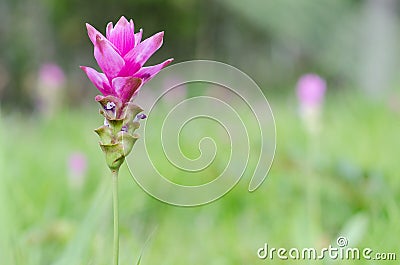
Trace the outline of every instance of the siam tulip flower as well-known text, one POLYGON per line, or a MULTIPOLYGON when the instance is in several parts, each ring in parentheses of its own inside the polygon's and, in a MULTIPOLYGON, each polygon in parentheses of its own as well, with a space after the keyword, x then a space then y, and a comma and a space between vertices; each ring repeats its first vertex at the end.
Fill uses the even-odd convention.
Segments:
POLYGON ((36 101, 36 107, 39 112, 43 115, 48 117, 52 116, 55 112, 60 103, 61 90, 65 87, 65 76, 64 72, 58 64, 52 63, 44 63, 40 68, 38 74, 37 85, 34 96, 36 101))
POLYGON ((301 76, 297 84, 297 89, 296 87, 300 108, 300 114, 307 129, 311 133, 316 133, 319 131, 320 123, 320 116, 322 105, 324 98, 326 90, 326 81, 318 75, 310 73, 305 75, 301 76))
POLYGON ((119 253, 118 210, 118 175, 119 169, 126 157, 131 151, 139 136, 135 131, 140 125, 140 120, 145 119, 146 115, 141 113, 143 109, 131 102, 142 86, 173 60, 169 59, 157 65, 144 67, 145 62, 162 46, 164 32, 160 32, 142 41, 142 30, 136 33, 134 31, 134 23, 122 16, 115 26, 110 22, 106 27, 106 38, 91 25, 86 24, 89 37, 94 46, 94 56, 102 72, 101 73, 89 67, 81 67, 91 81, 102 94, 95 98, 101 105, 100 113, 105 117, 104 125, 94 130, 100 136, 100 146, 105 155, 107 165, 111 171, 113 187, 114 231, 113 264, 118 265, 119 253))
POLYGON ((128 21, 123 15, 114 27, 111 22, 107 24, 106 33, 106 37, 89 24, 86 25, 89 38, 94 46, 94 56, 102 72, 99 72, 92 68, 83 66, 81 68, 92 82, 102 94, 97 96, 96 100, 102 105, 101 114, 106 118, 103 126, 95 130, 101 139, 100 145, 106 155, 107 163, 111 170, 117 170, 124 160, 125 156, 129 154, 139 135, 133 133, 139 126, 139 122, 135 117, 143 110, 138 106, 132 103, 131 101, 145 83, 152 78, 174 59, 169 59, 159 64, 152 66, 144 67, 145 62, 162 46, 164 32, 160 32, 142 41, 142 35, 143 31, 134 32, 134 24, 132 20, 128 21))
MULTIPOLYGON (((300 117, 302 120, 307 136, 308 151, 303 159, 307 172, 307 177, 304 182, 306 192, 309 221, 314 227, 318 227, 320 225, 321 215, 321 202, 319 186, 319 179, 315 173, 313 167, 313 163, 318 153, 321 139, 319 134, 322 126, 321 119, 321 111, 324 98, 327 87, 324 79, 316 74, 310 73, 301 76, 297 83, 297 87, 296 87, 300 110, 300 117)), ((316 231, 309 231, 315 234, 316 231)))
POLYGON ((311 107, 320 107, 323 101, 326 88, 326 81, 319 76, 315 74, 307 74, 302 76, 299 80, 297 84, 297 94, 301 105, 311 107))
POLYGON ((69 173, 69 182, 72 187, 77 188, 81 188, 84 182, 86 176, 87 166, 87 161, 86 157, 83 153, 77 152, 73 152, 75 153, 70 154, 68 158, 67 164, 69 173))
POLYGON ((64 86, 65 82, 65 76, 63 70, 57 64, 53 63, 45 63, 40 67, 39 74, 39 81, 44 85, 50 87, 60 87, 64 86))
MULTIPOLYGON (((128 21, 123 15, 114 27, 111 21, 107 26, 106 31, 106 37, 89 24, 86 24, 88 34, 90 39, 94 46, 94 56, 99 66, 103 73, 98 72, 92 68, 83 66, 81 68, 87 75, 91 81, 104 96, 112 96, 118 99, 123 105, 139 92, 140 88, 160 71, 174 60, 169 59, 159 64, 152 66, 144 67, 145 62, 162 46, 164 32, 160 32, 142 41, 142 30, 134 34, 134 24, 132 20, 128 21)), ((104 97, 97 97, 98 102, 104 97)))

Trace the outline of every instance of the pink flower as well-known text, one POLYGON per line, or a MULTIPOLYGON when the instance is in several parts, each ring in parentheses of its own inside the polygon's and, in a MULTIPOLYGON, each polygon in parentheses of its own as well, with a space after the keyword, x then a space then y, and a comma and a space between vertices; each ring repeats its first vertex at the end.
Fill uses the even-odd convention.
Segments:
POLYGON ((65 76, 63 71, 57 64, 51 63, 46 63, 41 66, 39 72, 39 82, 44 86, 52 88, 58 88, 63 86, 65 82, 65 76))
POLYGON ((56 112, 61 102, 62 96, 61 90, 65 88, 66 82, 66 78, 63 70, 60 66, 55 63, 48 62, 41 65, 39 69, 38 74, 37 83, 32 95, 35 100, 35 106, 41 115, 48 117, 53 116, 56 112))
POLYGON ((69 155, 67 163, 68 163, 69 179, 70 185, 74 187, 80 187, 82 186, 85 179, 87 168, 87 160, 85 154, 79 152, 76 152, 69 155))
POLYGON ((318 75, 314 74, 304 74, 299 80, 297 84, 297 95, 299 100, 300 110, 300 115, 308 132, 313 135, 319 133, 321 126, 320 118, 322 106, 323 101, 326 90, 326 81, 318 75))
POLYGON ((110 22, 107 26, 106 31, 106 37, 89 24, 86 24, 89 37, 94 46, 94 56, 99 66, 103 73, 99 73, 94 69, 89 67, 81 66, 81 68, 92 82, 104 96, 113 96, 121 100, 122 104, 128 102, 133 96, 137 94, 143 84, 147 82, 166 66, 174 60, 170 59, 156 65, 147 67, 143 67, 146 62, 162 45, 164 32, 160 32, 142 41, 142 30, 134 34, 134 24, 132 20, 128 21, 123 15, 115 26, 110 22))
POLYGON ((319 76, 315 74, 307 74, 302 76, 299 80, 297 84, 297 94, 300 104, 305 107, 309 107, 313 108, 315 107, 319 107, 322 103, 326 89, 326 81, 319 76))

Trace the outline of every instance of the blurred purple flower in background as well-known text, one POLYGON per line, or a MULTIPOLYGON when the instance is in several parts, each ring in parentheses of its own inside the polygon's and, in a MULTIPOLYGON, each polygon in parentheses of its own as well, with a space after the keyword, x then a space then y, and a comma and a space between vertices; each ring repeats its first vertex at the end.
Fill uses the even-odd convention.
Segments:
POLYGON ((297 84, 297 94, 300 104, 307 107, 319 107, 323 102, 326 89, 326 81, 318 75, 310 73, 311 74, 306 74, 300 77, 297 84))
POLYGON ((106 37, 89 24, 86 24, 89 37, 94 46, 94 56, 103 73, 98 72, 92 68, 84 66, 81 67, 91 81, 104 96, 114 96, 121 100, 122 104, 128 102, 139 90, 141 86, 153 77, 166 66, 174 60, 169 59, 157 65, 146 67, 142 67, 146 62, 162 45, 164 32, 160 32, 142 41, 142 30, 134 34, 134 24, 132 20, 128 21, 123 15, 115 26, 110 22, 107 26, 106 31, 106 37))
POLYGON ((83 185, 85 180, 87 169, 87 160, 86 155, 80 152, 74 152, 69 155, 67 163, 68 171, 68 178, 70 186, 74 188, 81 188, 83 185))
POLYGON ((65 86, 65 76, 64 72, 58 64, 48 62, 43 64, 40 68, 38 74, 37 89, 35 94, 36 108, 43 116, 52 116, 56 110, 59 105, 62 93, 60 93, 65 86))
POLYGON ((322 104, 324 100, 325 94, 327 88, 326 81, 321 77, 316 74, 310 73, 304 75, 300 77, 297 83, 296 90, 300 108, 300 114, 303 121, 307 130, 312 134, 318 133, 320 126, 320 119, 322 104))
POLYGON ((39 72, 39 79, 42 84, 49 87, 53 87, 55 88, 63 86, 65 82, 65 76, 63 70, 57 64, 53 63, 45 63, 40 67, 39 72))

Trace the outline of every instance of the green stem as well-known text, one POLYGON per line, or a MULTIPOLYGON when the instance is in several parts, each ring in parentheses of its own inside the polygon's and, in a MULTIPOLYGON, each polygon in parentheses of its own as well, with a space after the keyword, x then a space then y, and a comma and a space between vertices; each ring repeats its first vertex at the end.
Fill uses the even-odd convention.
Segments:
POLYGON ((113 191, 113 202, 114 222, 114 235, 113 254, 113 265, 118 265, 119 253, 119 223, 118 202, 118 170, 114 170, 112 171, 113 191))
POLYGON ((309 217, 310 218, 309 223, 310 229, 309 231, 312 242, 309 243, 315 245, 321 234, 321 206, 320 199, 321 201, 320 186, 320 181, 315 171, 315 165, 317 158, 318 154, 319 142, 319 133, 313 133, 309 135, 308 144, 309 142, 308 149, 307 172, 308 176, 308 193, 309 217))

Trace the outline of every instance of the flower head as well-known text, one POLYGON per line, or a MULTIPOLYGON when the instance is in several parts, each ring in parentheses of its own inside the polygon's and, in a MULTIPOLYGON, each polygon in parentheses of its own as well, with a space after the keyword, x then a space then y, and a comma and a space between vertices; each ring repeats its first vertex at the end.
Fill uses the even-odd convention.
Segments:
POLYGON ((322 106, 326 90, 326 81, 318 75, 314 74, 306 74, 299 78, 297 85, 297 94, 299 101, 300 111, 300 115, 303 121, 306 128, 311 134, 317 134, 320 130, 320 118, 322 106))
POLYGON ((80 187, 82 186, 85 179, 87 168, 87 159, 84 153, 76 152, 69 155, 68 160, 69 181, 71 186, 76 187, 80 187))
POLYGON ((46 117, 50 117, 54 115, 56 111, 60 104, 61 99, 62 89, 65 88, 66 80, 65 74, 63 70, 60 66, 55 63, 48 62, 41 65, 39 69, 37 77, 37 81, 33 96, 35 100, 35 106, 38 111, 42 115, 46 117))
POLYGON ((132 20, 128 21, 123 15, 114 27, 111 22, 107 25, 105 37, 91 25, 86 24, 89 37, 94 46, 94 56, 102 72, 99 72, 92 68, 83 66, 81 68, 92 82, 102 94, 95 97, 101 106, 100 113, 104 116, 105 120, 103 125, 94 131, 100 136, 100 146, 105 154, 108 167, 114 172, 118 170, 125 158, 131 151, 139 136, 135 131, 139 128, 141 119, 145 119, 146 115, 139 113, 144 110, 130 101, 138 92, 144 83, 148 81, 166 66, 174 59, 169 59, 159 64, 153 66, 143 67, 146 62, 162 45, 164 32, 160 32, 142 41, 142 30, 136 33, 134 31, 134 24, 132 20))
POLYGON ((91 81, 104 96, 112 96, 117 98, 121 101, 122 105, 130 101, 133 96, 137 94, 143 84, 147 82, 166 66, 174 60, 169 59, 159 64, 152 66, 144 67, 145 62, 162 46, 164 32, 160 32, 142 41, 142 30, 136 33, 134 31, 134 24, 132 20, 128 21, 123 15, 114 27, 112 22, 108 23, 106 30, 106 37, 89 24, 86 24, 88 35, 94 46, 94 56, 102 72, 101 74, 93 68, 82 66, 81 67, 91 81))
POLYGON ((318 75, 314 74, 304 74, 299 80, 297 84, 297 93, 299 100, 300 104, 307 107, 319 107, 322 103, 326 89, 326 81, 318 75))
POLYGON ((63 86, 65 82, 65 76, 63 71, 57 64, 53 63, 45 63, 40 67, 39 74, 39 81, 42 86, 53 88, 58 88, 63 86))

